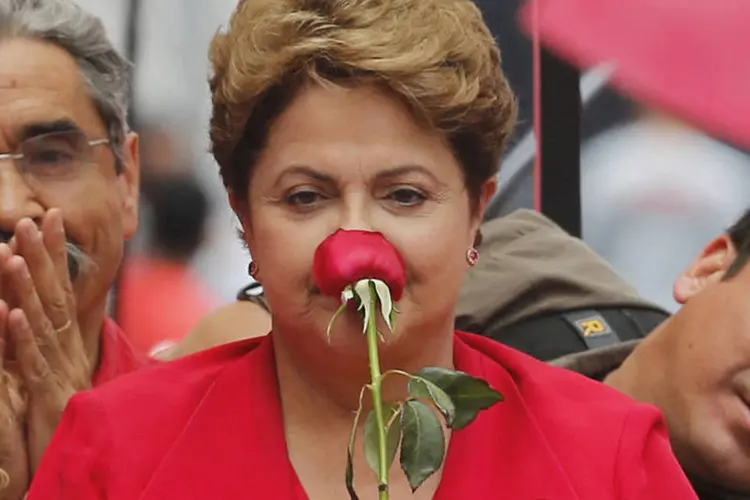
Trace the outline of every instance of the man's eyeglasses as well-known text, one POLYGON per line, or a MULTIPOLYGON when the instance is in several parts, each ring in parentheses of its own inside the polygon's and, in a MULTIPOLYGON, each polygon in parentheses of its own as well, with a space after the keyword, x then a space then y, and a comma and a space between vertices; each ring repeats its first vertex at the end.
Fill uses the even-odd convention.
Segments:
POLYGON ((13 160, 21 173, 38 181, 45 182, 70 179, 75 177, 82 169, 93 161, 93 147, 109 144, 109 139, 89 140, 83 132, 78 130, 68 130, 48 133, 31 137, 20 143, 17 153, 0 153, 0 160, 8 159, 13 160))

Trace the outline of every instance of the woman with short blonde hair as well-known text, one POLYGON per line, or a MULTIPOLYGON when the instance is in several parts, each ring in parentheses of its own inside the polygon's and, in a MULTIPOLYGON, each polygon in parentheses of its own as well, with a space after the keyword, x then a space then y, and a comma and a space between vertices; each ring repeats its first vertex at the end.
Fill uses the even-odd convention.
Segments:
MULTIPOLYGON (((412 481, 394 467, 389 487, 391 498, 480 499, 686 499, 695 498, 672 454, 658 412, 577 375, 544 365, 490 340, 453 330, 455 309, 464 275, 479 257, 475 244, 484 208, 496 189, 495 175, 516 115, 516 102, 501 69, 500 53, 476 6, 470 0, 246 0, 237 7, 227 30, 216 35, 211 47, 213 115, 210 134, 215 158, 254 261, 250 271, 263 286, 272 314, 273 331, 269 336, 234 343, 179 360, 73 399, 29 498, 122 499, 349 499, 344 479, 350 430, 362 387, 369 384, 368 349, 358 311, 344 309, 330 333, 326 327, 341 303, 321 286, 312 265, 321 243, 343 230, 385 239, 403 258, 405 277, 396 326, 379 347, 381 369, 415 373, 428 366, 459 371, 485 380, 505 397, 463 430, 446 431, 447 454, 443 465, 412 495, 412 481)), ((353 451, 354 487, 362 498, 383 498, 385 485, 367 470, 367 456, 359 446, 353 451)), ((403 401, 407 389, 402 376, 384 380, 381 393, 386 401, 403 401)))

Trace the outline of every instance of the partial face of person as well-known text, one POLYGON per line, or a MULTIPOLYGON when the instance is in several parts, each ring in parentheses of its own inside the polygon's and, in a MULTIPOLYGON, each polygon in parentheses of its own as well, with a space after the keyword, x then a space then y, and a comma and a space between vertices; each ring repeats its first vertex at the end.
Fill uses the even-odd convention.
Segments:
MULTIPOLYGON (((348 88, 312 86, 304 87, 272 126, 269 139, 250 182, 247 208, 237 207, 245 229, 251 253, 259 268, 258 275, 274 314, 274 328, 286 330, 307 329, 300 334, 324 336, 328 322, 339 305, 338 300, 317 293, 312 273, 313 255, 320 242, 340 228, 382 232, 402 254, 407 265, 408 283, 399 307, 398 332, 420 331, 429 338, 431 325, 452 324, 454 308, 467 266, 466 255, 480 223, 480 214, 472 209, 461 168, 442 136, 417 124, 406 108, 390 96, 371 87, 348 88)), ((340 328, 344 335, 359 331, 356 341, 364 343, 359 320, 353 314, 343 320, 350 328, 340 328)), ((333 345, 344 343, 334 328, 333 345)), ((489 184, 484 198, 491 195, 495 184, 489 184)))
POLYGON ((138 162, 136 136, 130 136, 123 154, 125 159, 124 172, 118 175, 114 154, 106 142, 107 130, 96 109, 74 59, 64 50, 46 42, 22 38, 0 40, 0 169, 0 231, 7 236, 12 234, 19 220, 29 218, 39 223, 48 208, 58 208, 62 210, 68 240, 89 256, 93 264, 75 283, 79 312, 101 306, 114 279, 122 257, 124 239, 130 237, 137 228, 138 162))
POLYGON ((665 412, 678 456, 689 471, 742 491, 750 491, 750 266, 745 266, 735 277, 721 280, 736 258, 736 252, 727 236, 713 242, 675 284, 675 297, 685 305, 672 320, 668 330, 659 333, 663 338, 657 340, 664 354, 659 364, 660 378, 654 381, 657 403, 665 412))

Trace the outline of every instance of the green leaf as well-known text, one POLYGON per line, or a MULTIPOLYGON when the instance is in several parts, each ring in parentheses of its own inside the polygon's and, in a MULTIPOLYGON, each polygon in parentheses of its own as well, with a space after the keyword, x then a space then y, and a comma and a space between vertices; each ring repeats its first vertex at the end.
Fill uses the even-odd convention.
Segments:
MULTIPOLYGON (((387 466, 389 470, 394 460, 401 438, 401 422, 398 416, 401 411, 401 405, 388 403, 384 405, 383 411, 386 422, 387 429, 386 440, 387 447, 386 452, 387 462, 387 466)), ((377 425, 374 410, 368 414, 364 427, 365 455, 368 463, 377 476, 379 474, 378 440, 377 425)))
POLYGON ((429 399, 443 415, 449 427, 452 426, 455 418, 455 407, 450 397, 442 389, 432 382, 426 379, 415 376, 411 378, 408 387, 408 391, 411 396, 417 398, 429 399))
POLYGON ((406 475, 413 492, 417 490, 421 484, 441 467, 445 456, 445 439, 442 427, 437 417, 430 407, 418 400, 410 400, 404 403, 401 417, 403 437, 402 439, 400 461, 402 469, 406 475))
POLYGON ((444 391, 451 400, 455 408, 455 417, 449 426, 455 430, 463 429, 475 420, 480 411, 488 409, 497 403, 503 401, 503 396, 485 381, 471 376, 465 373, 441 368, 429 367, 418 372, 416 376, 430 381, 444 391))

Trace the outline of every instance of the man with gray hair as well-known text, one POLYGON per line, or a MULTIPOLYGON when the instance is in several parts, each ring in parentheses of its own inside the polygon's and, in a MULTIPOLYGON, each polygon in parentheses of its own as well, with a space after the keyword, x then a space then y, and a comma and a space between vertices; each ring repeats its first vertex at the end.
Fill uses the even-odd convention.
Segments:
POLYGON ((0 5, 0 369, 0 500, 22 498, 71 395, 140 367, 146 361, 137 357, 116 325, 106 315, 107 296, 121 263, 124 241, 137 231, 139 163, 137 136, 127 129, 129 65, 113 48, 99 19, 81 9, 72 0, 1 0, 0 5))

